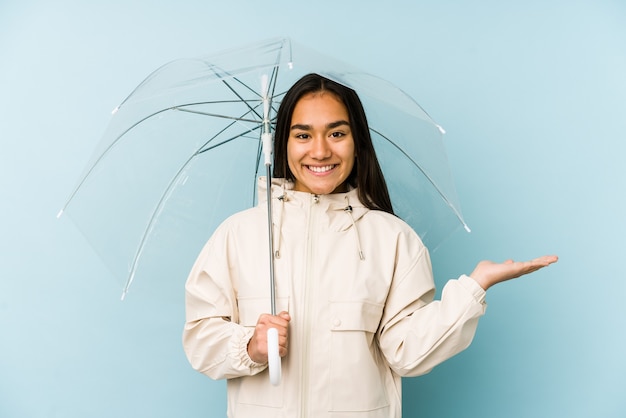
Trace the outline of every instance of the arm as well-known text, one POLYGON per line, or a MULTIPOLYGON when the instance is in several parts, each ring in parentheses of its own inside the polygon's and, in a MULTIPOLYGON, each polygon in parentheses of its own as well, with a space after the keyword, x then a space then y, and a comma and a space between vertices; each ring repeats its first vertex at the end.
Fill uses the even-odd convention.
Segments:
POLYGON ((247 353, 247 344, 251 336, 247 330, 239 325, 222 318, 206 318, 199 320, 186 322, 183 335, 183 345, 188 359, 193 368, 213 379, 225 379, 257 374, 266 368, 266 364, 260 364, 253 361, 247 353))
POLYGON ((428 373, 432 368, 463 350, 471 343, 477 327, 479 317, 486 311, 485 292, 474 280, 467 276, 462 276, 457 280, 450 280, 443 289, 441 300, 433 300, 435 291, 431 268, 427 251, 424 247, 419 253, 417 258, 413 255, 414 263, 395 280, 390 290, 378 335, 381 350, 391 368, 400 376, 414 376, 428 373))
POLYGON ((415 251, 416 245, 410 237, 405 242, 399 242, 398 272, 390 291, 378 336, 382 351, 390 366, 397 374, 405 376, 414 376, 429 372, 432 368, 463 350, 471 343, 477 327, 479 317, 486 311, 485 290, 494 284, 530 273, 557 261, 556 256, 546 256, 525 262, 516 262, 508 261, 501 264, 485 261, 478 264, 471 277, 463 275, 457 280, 450 280, 443 289, 441 300, 434 302, 434 286, 429 258, 426 249, 415 251), (406 260, 416 260, 408 269, 401 265, 406 260))
POLYGON ((232 276, 228 255, 228 238, 222 227, 214 235, 204 248, 196 261, 186 283, 186 321, 183 333, 183 346, 188 359, 193 368, 214 379, 231 378, 256 374, 266 368, 266 364, 253 361, 248 354, 248 345, 255 329, 240 325, 235 291, 233 287, 232 276))

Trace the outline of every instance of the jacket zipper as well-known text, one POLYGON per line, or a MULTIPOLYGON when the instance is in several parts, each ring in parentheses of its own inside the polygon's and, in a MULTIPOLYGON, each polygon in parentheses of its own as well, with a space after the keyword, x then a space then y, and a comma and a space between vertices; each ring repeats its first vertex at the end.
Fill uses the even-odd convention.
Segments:
POLYGON ((305 266, 304 303, 304 319, 303 352, 301 380, 301 409, 300 418, 306 418, 308 415, 308 410, 310 362, 311 323, 312 297, 312 289, 314 282, 312 275, 313 254, 315 246, 317 215, 316 207, 319 202, 319 196, 313 194, 312 199, 312 203, 309 207, 309 215, 307 235, 307 249, 305 266))

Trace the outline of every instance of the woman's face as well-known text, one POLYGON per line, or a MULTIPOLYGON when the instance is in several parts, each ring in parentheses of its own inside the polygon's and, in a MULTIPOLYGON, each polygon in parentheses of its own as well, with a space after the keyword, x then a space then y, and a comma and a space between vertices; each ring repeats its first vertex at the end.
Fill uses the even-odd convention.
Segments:
POLYGON ((318 194, 327 194, 347 191, 346 180, 354 167, 355 157, 355 146, 351 131, 349 116, 346 107, 334 94, 327 92, 318 92, 304 95, 296 104, 292 116, 287 147, 288 165, 295 178, 295 190, 318 194))

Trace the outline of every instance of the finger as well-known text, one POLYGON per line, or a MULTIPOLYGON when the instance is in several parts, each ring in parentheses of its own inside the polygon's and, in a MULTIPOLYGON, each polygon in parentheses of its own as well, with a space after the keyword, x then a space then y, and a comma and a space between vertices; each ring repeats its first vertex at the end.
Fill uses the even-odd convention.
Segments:
POLYGON ((541 261, 547 265, 552 264, 558 261, 558 256, 554 255, 547 255, 540 257, 541 261))
POLYGON ((287 316, 271 316, 269 319, 269 323, 272 325, 277 326, 283 328, 288 328, 290 318, 287 313, 287 316))
POLYGON ((267 324, 271 323, 273 317, 271 314, 267 313, 264 313, 260 315, 258 319, 257 324, 267 324))
POLYGON ((288 339, 286 338, 279 338, 279 353, 280 357, 284 357, 288 352, 288 339))
POLYGON ((542 256, 544 257, 539 257, 535 259, 522 263, 521 268, 521 274, 528 274, 534 272, 543 268, 557 261, 559 259, 555 256, 542 256))
POLYGON ((265 313, 260 315, 257 324, 266 327, 264 328, 275 327, 287 327, 290 319, 290 317, 286 318, 285 316, 276 316, 269 314, 265 313))
POLYGON ((279 335, 279 347, 286 349, 287 349, 289 345, 289 341, 287 337, 280 337, 279 335))
POLYGON ((558 261, 558 257, 553 255, 549 255, 551 256, 545 256, 539 257, 529 261, 529 263, 537 267, 537 269, 540 268, 545 267, 558 261))

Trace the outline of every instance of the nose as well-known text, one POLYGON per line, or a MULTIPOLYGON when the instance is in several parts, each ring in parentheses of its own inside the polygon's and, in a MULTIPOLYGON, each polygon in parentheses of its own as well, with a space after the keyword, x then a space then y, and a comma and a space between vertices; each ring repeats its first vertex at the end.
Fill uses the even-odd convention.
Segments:
POLYGON ((313 158, 317 160, 322 160, 330 157, 332 153, 326 138, 321 135, 315 135, 311 142, 311 147, 309 151, 309 155, 313 158))

